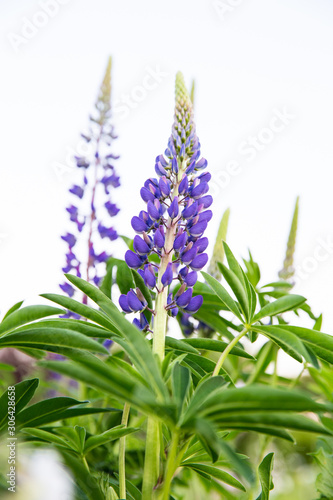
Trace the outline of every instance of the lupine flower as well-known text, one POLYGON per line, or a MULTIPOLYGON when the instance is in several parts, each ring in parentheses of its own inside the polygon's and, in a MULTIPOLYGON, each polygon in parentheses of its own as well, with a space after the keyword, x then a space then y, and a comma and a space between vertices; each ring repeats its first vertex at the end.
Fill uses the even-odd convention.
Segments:
MULTIPOLYGON (((212 203, 212 197, 208 194, 211 175, 201 171, 207 167, 207 161, 200 156, 200 145, 194 125, 192 104, 186 89, 182 75, 178 73, 176 79, 176 100, 174 120, 171 136, 164 154, 157 156, 155 163, 155 171, 158 176, 147 179, 140 191, 141 198, 146 204, 145 209, 131 219, 132 227, 137 234, 133 242, 134 251, 128 250, 125 255, 125 261, 130 268, 138 270, 148 288, 157 292, 157 301, 159 295, 163 293, 164 307, 170 315, 176 316, 180 308, 186 314, 194 314, 202 305, 202 295, 192 296, 194 286, 198 277, 197 273, 206 265, 208 258, 205 252, 209 240, 203 236, 213 212, 208 210, 212 203), (170 286, 178 281, 181 287, 175 294, 170 290, 170 286), (159 256, 159 262, 150 258, 154 255, 159 256)), ((142 330, 148 330, 148 323, 145 319, 144 312, 148 304, 143 302, 136 289, 120 297, 119 303, 124 313, 140 312, 140 321, 135 318, 134 323, 142 330)))
MULTIPOLYGON (((83 157, 74 157, 81 174, 81 180, 70 187, 69 191, 75 199, 66 209, 73 224, 72 230, 60 237, 67 243, 66 263, 62 270, 66 272, 72 272, 81 277, 81 271, 85 279, 99 286, 105 270, 105 263, 110 256, 110 246, 105 245, 105 241, 115 241, 118 236, 117 232, 110 223, 110 218, 115 217, 120 210, 111 198, 112 190, 119 187, 120 183, 113 164, 119 158, 111 150, 116 135, 110 120, 111 108, 110 104, 111 86, 111 59, 109 59, 106 71, 96 103, 96 115, 90 117, 90 129, 88 134, 82 134, 83 139, 89 144, 90 153, 83 157), (73 250, 80 241, 80 249, 86 247, 86 255, 80 254, 73 250), (90 206, 90 214, 85 213, 83 207, 90 206)), ((75 292, 71 285, 65 283, 60 285, 61 290, 71 297, 75 292)), ((65 317, 73 317, 73 314, 69 312, 65 317)), ((86 303, 86 296, 82 299, 86 303)))

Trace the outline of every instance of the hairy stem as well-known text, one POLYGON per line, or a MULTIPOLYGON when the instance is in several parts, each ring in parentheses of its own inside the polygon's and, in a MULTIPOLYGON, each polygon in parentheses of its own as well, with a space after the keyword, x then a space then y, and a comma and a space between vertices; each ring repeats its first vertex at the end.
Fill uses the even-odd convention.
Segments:
MULTIPOLYGON (((126 435, 125 437, 120 438, 119 443, 119 494, 120 498, 126 500, 126 482, 125 461, 126 439, 126 435)), ((125 403, 122 416, 121 424, 127 426, 130 408, 130 405, 127 403, 125 403)))
POLYGON ((249 327, 245 327, 230 343, 222 353, 216 365, 212 375, 215 376, 219 374, 221 368, 222 368, 223 364, 233 347, 235 347, 241 338, 246 335, 246 334, 249 330, 249 327))
POLYGON ((175 472, 178 466, 177 454, 178 448, 179 439, 179 435, 178 431, 174 431, 169 451, 168 458, 166 466, 166 470, 164 483, 162 496, 160 500, 169 500, 169 494, 172 480, 175 472))
MULTIPOLYGON (((159 291, 156 298, 153 334, 153 351, 162 363, 165 353, 165 338, 167 326, 167 312, 166 308, 167 304, 168 287, 163 287, 162 282, 162 277, 169 263, 172 262, 173 252, 173 244, 175 239, 176 229, 176 224, 169 218, 166 225, 165 245, 160 264, 157 281, 157 287, 159 291)), ((154 498, 153 493, 157 483, 160 472, 160 424, 154 417, 149 417, 147 424, 147 436, 145 456, 142 495, 142 500, 151 500, 154 498)), ((180 169, 174 188, 171 199, 178 195, 178 188, 184 169, 180 169)))

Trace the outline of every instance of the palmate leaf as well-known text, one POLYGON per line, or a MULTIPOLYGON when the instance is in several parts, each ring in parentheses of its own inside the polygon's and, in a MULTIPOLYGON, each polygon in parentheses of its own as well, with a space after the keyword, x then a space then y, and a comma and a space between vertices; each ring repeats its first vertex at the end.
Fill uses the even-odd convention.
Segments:
POLYGON ((118 366, 103 362, 93 355, 86 352, 76 352, 74 357, 75 361, 43 361, 39 363, 42 366, 85 383, 89 386, 98 389, 104 394, 110 394, 123 402, 128 402, 133 406, 145 414, 151 414, 160 417, 164 417, 166 421, 175 420, 175 411, 174 407, 167 403, 158 403, 154 392, 135 377, 128 372, 125 377, 123 372, 119 370, 118 366))
POLYGON ((12 312, 9 311, 6 316, 0 324, 0 335, 9 332, 14 329, 20 326, 25 324, 47 316, 63 314, 65 311, 61 309, 45 305, 29 306, 25 307, 21 309, 15 309, 16 305, 12 311, 12 312))
POLYGON ((288 428, 330 435, 330 431, 319 424, 297 413, 310 411, 315 412, 333 411, 333 405, 325 405, 317 403, 305 394, 294 390, 287 390, 264 386, 249 386, 236 389, 226 389, 217 382, 215 386, 211 381, 218 377, 214 377, 198 386, 181 420, 181 425, 185 428, 195 429, 197 419, 203 419, 220 430, 234 429, 252 431, 263 433, 293 441, 290 434, 284 429, 288 428))
POLYGON ((302 357, 308 362, 312 364, 312 358, 308 351, 305 347, 301 340, 292 332, 286 329, 284 324, 283 327, 277 326, 256 326, 258 325, 252 327, 255 332, 258 332, 264 335, 274 342, 287 353, 296 360, 301 363, 302 361, 302 357))
POLYGON ((317 357, 333 365, 333 336, 317 331, 301 327, 286 325, 282 327, 287 331, 292 333, 298 337, 304 344, 306 346, 310 348, 317 357))
POLYGON ((155 358, 153 355, 148 342, 142 335, 138 334, 138 330, 133 324, 129 322, 113 303, 110 299, 109 299, 98 289, 94 286, 75 276, 71 275, 66 275, 70 282, 76 286, 82 291, 101 308, 107 317, 127 341, 127 353, 133 363, 140 372, 149 382, 151 386, 161 398, 169 397, 155 358))

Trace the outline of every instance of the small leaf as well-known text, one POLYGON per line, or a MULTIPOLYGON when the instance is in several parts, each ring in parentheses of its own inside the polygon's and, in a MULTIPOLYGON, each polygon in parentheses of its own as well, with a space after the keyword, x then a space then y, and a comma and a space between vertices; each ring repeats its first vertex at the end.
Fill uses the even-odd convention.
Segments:
POLYGON ((29 323, 36 320, 47 316, 63 314, 65 311, 61 309, 45 305, 38 305, 36 306, 28 306, 14 311, 1 322, 0 327, 0 334, 8 332, 24 324, 29 323))
POLYGON ((182 366, 178 363, 176 363, 173 368, 172 373, 172 393, 177 405, 179 414, 180 416, 183 407, 190 387, 191 381, 190 372, 188 368, 182 366))
POLYGON ((212 277, 208 274, 204 272, 202 272, 203 277, 207 282, 210 287, 230 311, 234 313, 234 314, 241 322, 243 321, 236 303, 232 298, 227 291, 216 279, 212 277))
POLYGON ((123 424, 108 430, 101 434, 92 436, 87 439, 84 448, 84 454, 86 454, 93 449, 99 446, 112 441, 120 438, 129 434, 137 431, 138 429, 130 427, 125 427, 123 424))
POLYGON ((273 485, 271 477, 273 466, 273 461, 274 453, 268 453, 262 461, 258 468, 259 477, 261 485, 262 491, 260 495, 257 500, 269 500, 269 492, 273 489, 273 485))
POLYGON ((223 482, 243 491, 246 491, 245 487, 235 478, 226 472, 218 468, 203 464, 192 463, 186 466, 198 471, 201 471, 208 475, 213 477, 223 482))
POLYGON ((305 298, 299 295, 287 295, 280 298, 266 305, 259 311, 257 315, 254 316, 253 321, 254 322, 258 321, 265 317, 270 316, 275 316, 286 311, 289 311, 304 303, 306 300, 305 298))

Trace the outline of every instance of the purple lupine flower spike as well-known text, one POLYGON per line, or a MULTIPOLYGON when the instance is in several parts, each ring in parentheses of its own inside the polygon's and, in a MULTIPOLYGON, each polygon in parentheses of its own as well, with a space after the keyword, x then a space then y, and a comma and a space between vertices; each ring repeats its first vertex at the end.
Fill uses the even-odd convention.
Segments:
MULTIPOLYGON (((77 276, 81 276, 81 266, 85 270, 84 277, 87 281, 99 286, 105 271, 105 263, 111 255, 112 242, 118 238, 117 232, 110 224, 110 219, 117 215, 119 209, 111 196, 111 192, 120 185, 119 178, 112 163, 120 157, 110 150, 116 137, 110 118, 111 114, 111 59, 110 57, 95 106, 96 110, 95 115, 90 117, 90 131, 86 134, 82 134, 82 137, 87 144, 87 155, 74 157, 82 180, 75 183, 70 187, 69 192, 75 197, 66 209, 69 215, 70 221, 74 223, 75 229, 60 237, 68 244, 69 251, 66 255, 66 264, 63 268, 64 272, 75 272, 77 276), (81 255, 77 257, 72 250, 78 240, 80 244, 80 249, 85 247, 80 243, 85 241, 88 255, 81 255), (90 206, 90 214, 85 213, 85 206, 90 206)), ((74 293, 73 288, 66 284, 61 284, 60 288, 71 297, 74 293)), ((87 297, 83 296, 83 302, 87 303, 87 297)), ((69 313, 70 317, 74 317, 73 313, 69 313)))
MULTIPOLYGON (((128 250, 124 258, 129 267, 138 271, 148 288, 156 291, 156 300, 154 314, 158 315, 161 305, 174 317, 180 309, 188 316, 196 312, 203 303, 200 295, 192 296, 194 286, 198 278, 197 272, 206 265, 208 258, 205 252, 209 240, 203 236, 213 212, 208 209, 212 203, 212 198, 208 193, 211 175, 202 171, 208 163, 200 154, 200 146, 193 119, 193 108, 182 75, 178 73, 176 79, 176 101, 174 123, 165 153, 156 157, 155 170, 158 178, 148 178, 139 192, 147 208, 131 219, 132 226, 136 234, 133 245, 134 251, 128 250), (181 283, 180 290, 174 296, 170 288, 175 279, 181 283)), ((139 310, 142 315, 145 307, 136 292, 132 290, 127 296, 121 296, 120 304, 124 312, 139 310)), ((141 320, 135 319, 133 323, 142 329, 141 320)))

